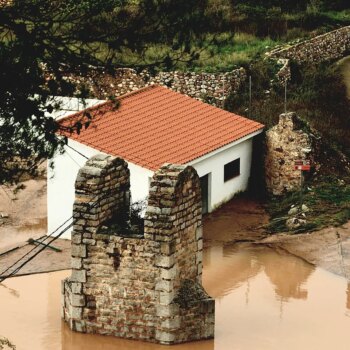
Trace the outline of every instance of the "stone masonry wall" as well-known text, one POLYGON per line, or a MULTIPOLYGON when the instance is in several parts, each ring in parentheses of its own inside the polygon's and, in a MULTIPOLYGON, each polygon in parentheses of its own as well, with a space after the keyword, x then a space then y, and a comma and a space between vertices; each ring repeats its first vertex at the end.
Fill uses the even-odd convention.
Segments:
POLYGON ((313 161, 312 148, 312 143, 310 137, 301 127, 301 123, 295 113, 289 113, 285 114, 280 114, 279 123, 266 132, 266 148, 265 169, 266 183, 268 191, 275 195, 280 195, 287 191, 295 190, 300 188, 300 170, 295 170, 295 160, 308 160, 313 161))
POLYGON ((225 73, 206 73, 184 72, 173 71, 171 72, 161 72, 152 77, 146 70, 138 74, 132 69, 117 69, 113 75, 98 71, 92 70, 85 76, 66 76, 66 80, 73 80, 79 84, 86 84, 90 89, 90 93, 95 97, 101 99, 105 99, 111 96, 119 96, 124 94, 152 84, 157 84, 166 86, 176 91, 198 99, 214 99, 215 104, 220 104, 227 96, 231 91, 237 91, 241 84, 246 79, 246 74, 245 69, 241 68, 225 73))
POLYGON ((76 198, 74 208, 74 229, 72 235, 72 276, 62 282, 62 316, 73 330, 81 332, 102 334, 168 344, 178 343, 193 340, 210 338, 214 336, 214 301, 206 294, 201 285, 202 259, 201 197, 198 176, 193 168, 168 165, 164 166, 154 174, 151 184, 148 207, 145 216, 145 227, 144 234, 138 235, 118 231, 108 224, 109 220, 120 215, 120 210, 129 206, 129 172, 126 163, 121 159, 103 155, 97 155, 89 160, 79 172, 76 183, 76 198))
POLYGON ((273 50, 267 54, 268 57, 278 59, 283 66, 277 75, 281 82, 289 80, 291 75, 289 63, 291 59, 299 63, 308 63, 315 64, 340 58, 350 52, 350 25, 336 30, 323 34, 289 47, 273 50))
POLYGON ((331 60, 343 57, 344 54, 350 50, 350 26, 347 26, 315 37, 311 39, 286 48, 276 50, 269 53, 269 57, 280 58, 285 58, 292 59, 300 63, 306 62, 309 63, 319 63, 319 62, 331 60))

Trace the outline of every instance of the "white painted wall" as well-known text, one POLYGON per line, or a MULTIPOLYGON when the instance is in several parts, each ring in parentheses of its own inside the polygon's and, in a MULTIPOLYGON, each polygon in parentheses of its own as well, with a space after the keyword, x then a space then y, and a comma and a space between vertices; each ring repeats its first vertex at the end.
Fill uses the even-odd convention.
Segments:
MULTIPOLYGON (((71 148, 65 146, 65 153, 56 155, 50 162, 53 162, 54 168, 48 167, 47 208, 48 206, 48 235, 56 230, 63 222, 72 217, 73 205, 75 198, 75 182, 79 169, 86 163, 87 159, 81 155, 83 155, 89 158, 101 152, 97 150, 73 140, 69 139, 68 144, 71 148)), ((129 162, 131 191, 132 200, 133 202, 144 199, 148 194, 149 182, 148 178, 153 176, 153 172, 149 170, 129 162)), ((63 238, 71 238, 72 227, 61 236, 63 238)), ((73 222, 71 218, 64 227, 73 222)), ((61 229, 56 232, 61 232, 61 229)))
MULTIPOLYGON (((253 144, 253 135, 249 135, 249 136, 229 145, 191 162, 187 165, 192 165, 196 170, 200 177, 209 174, 209 212, 230 199, 239 191, 243 191, 247 189, 250 175, 253 144), (224 183, 224 165, 239 158, 240 158, 240 175, 224 183)), ((257 132, 255 135, 261 132, 257 132)))
MULTIPOLYGON (((252 154, 252 135, 249 136, 200 158, 187 164, 194 167, 200 177, 209 174, 209 211, 211 211, 224 202, 232 198, 236 193, 247 189, 250 174, 252 154), (240 158, 240 175, 224 183, 224 165, 238 158, 240 158)), ((72 215, 75 192, 74 188, 75 180, 79 170, 85 163, 87 159, 78 153, 80 153, 89 158, 101 151, 97 150, 73 140, 69 139, 68 144, 71 148, 66 147, 66 153, 56 155, 54 159, 54 169, 48 168, 48 187, 47 191, 48 205, 48 233, 50 234, 72 215)), ((149 179, 153 176, 153 172, 149 170, 129 162, 131 190, 132 202, 142 200, 148 195, 149 185, 149 179)), ((71 228, 61 237, 64 238, 70 238, 71 228)))

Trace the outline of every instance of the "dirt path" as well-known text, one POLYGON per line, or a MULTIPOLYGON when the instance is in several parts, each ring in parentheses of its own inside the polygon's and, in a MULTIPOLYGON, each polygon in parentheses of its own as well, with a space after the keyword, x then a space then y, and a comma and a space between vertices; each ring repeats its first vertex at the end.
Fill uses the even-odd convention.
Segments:
POLYGON ((248 198, 244 196, 240 196, 227 203, 214 212, 205 216, 203 220, 203 235, 205 244, 208 245, 215 243, 215 241, 227 243, 234 242, 256 241, 266 237, 266 233, 264 227, 268 222, 268 216, 262 204, 254 200, 248 198))

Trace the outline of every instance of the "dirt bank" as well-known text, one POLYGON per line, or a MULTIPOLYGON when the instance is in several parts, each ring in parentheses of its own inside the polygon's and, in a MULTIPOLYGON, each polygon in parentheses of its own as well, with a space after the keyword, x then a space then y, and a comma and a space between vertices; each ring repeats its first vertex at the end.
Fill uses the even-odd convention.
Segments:
POLYGON ((262 244, 268 244, 269 246, 281 248, 315 265, 323 268, 331 272, 342 276, 350 280, 350 220, 348 223, 340 227, 330 227, 312 233, 299 235, 281 234, 274 235, 258 241, 262 244))
POLYGON ((268 222, 268 216, 262 204, 256 201, 243 196, 235 199, 221 207, 220 209, 204 218, 204 237, 206 246, 212 245, 216 242, 223 242, 226 244, 232 244, 244 241, 249 241, 258 244, 265 244, 275 248, 282 249, 305 260, 310 263, 323 268, 331 272, 345 277, 350 280, 350 221, 346 224, 340 227, 329 227, 312 233, 298 234, 289 234, 285 233, 270 235, 265 231, 264 227, 268 222))

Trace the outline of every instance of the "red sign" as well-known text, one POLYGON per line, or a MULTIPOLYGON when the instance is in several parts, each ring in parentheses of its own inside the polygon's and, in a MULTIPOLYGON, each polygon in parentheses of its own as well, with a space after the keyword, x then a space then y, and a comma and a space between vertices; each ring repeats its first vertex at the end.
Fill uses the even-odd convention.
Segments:
POLYGON ((295 165, 295 170, 308 171, 312 170, 311 169, 311 166, 309 165, 295 165))

